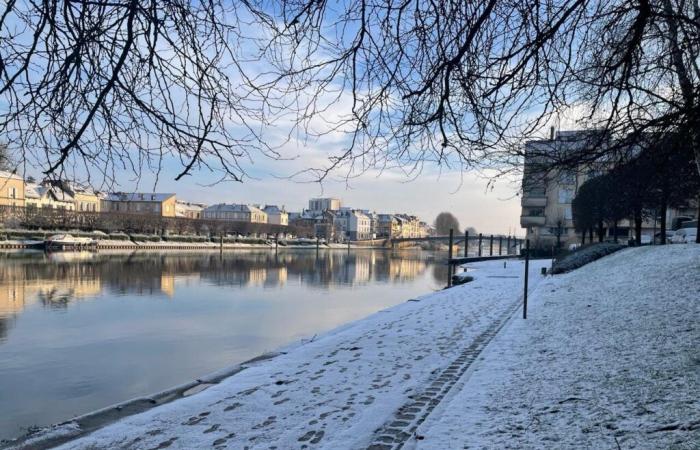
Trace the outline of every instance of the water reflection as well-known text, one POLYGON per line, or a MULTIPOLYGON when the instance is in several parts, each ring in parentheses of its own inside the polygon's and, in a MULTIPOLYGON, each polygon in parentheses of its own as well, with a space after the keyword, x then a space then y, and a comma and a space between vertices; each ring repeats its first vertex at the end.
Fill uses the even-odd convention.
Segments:
MULTIPOLYGON (((414 252, 395 253, 382 251, 352 252, 323 252, 311 255, 306 252, 254 252, 218 254, 168 253, 68 253, 62 254, 20 253, 0 254, 0 319, 6 319, 20 312, 35 301, 49 309, 65 309, 71 302, 100 295, 104 290, 112 294, 145 296, 162 295, 173 298, 179 284, 206 282, 211 285, 225 287, 242 287, 261 286, 267 288, 279 288, 294 280, 313 288, 328 289, 332 287, 361 285, 376 282, 401 282, 411 280, 423 274, 432 260, 432 256, 414 252)), ((444 278, 442 265, 434 265, 432 272, 435 282, 440 282, 444 278)), ((7 334, 8 324, 4 321, 0 327, 0 338, 7 334)))
POLYGON ((0 253, 0 411, 13 413, 0 415, 0 439, 18 435, 23 427, 49 424, 120 401, 158 391, 362 317, 443 286, 447 269, 429 253, 417 251, 353 251, 305 251, 206 253, 72 253, 48 255, 41 253, 0 253))

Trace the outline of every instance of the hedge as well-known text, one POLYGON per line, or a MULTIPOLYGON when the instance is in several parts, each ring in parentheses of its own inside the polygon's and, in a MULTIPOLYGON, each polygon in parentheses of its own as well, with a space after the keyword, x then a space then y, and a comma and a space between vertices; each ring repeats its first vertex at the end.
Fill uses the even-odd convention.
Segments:
POLYGON ((580 248, 561 259, 555 261, 552 268, 552 273, 556 274, 568 272, 622 249, 627 247, 626 246, 614 243, 603 242, 589 245, 580 248))

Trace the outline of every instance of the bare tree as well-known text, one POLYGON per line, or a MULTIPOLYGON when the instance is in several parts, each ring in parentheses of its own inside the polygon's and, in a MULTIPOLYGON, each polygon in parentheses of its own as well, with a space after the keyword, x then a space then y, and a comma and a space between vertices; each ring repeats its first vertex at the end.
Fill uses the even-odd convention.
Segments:
POLYGON ((460 233, 460 227, 458 219, 450 212, 442 212, 438 214, 435 220, 434 225, 436 231, 436 235, 440 236, 444 236, 448 235, 450 230, 454 230, 457 235, 460 233))
POLYGON ((215 1, 193 2, 182 0, 148 1, 122 0, 17 2, 9 0, 0 9, 0 123, 0 134, 7 138, 11 149, 23 162, 36 165, 46 174, 56 176, 65 171, 78 170, 94 177, 97 173, 109 181, 125 170, 136 175, 148 170, 159 173, 165 160, 171 158, 182 164, 178 179, 198 168, 218 170, 222 179, 241 180, 246 174, 241 162, 259 151, 274 157, 275 153, 258 137, 259 110, 240 88, 243 84, 241 31, 250 12, 244 3, 215 1))
POLYGON ((419 174, 427 163, 453 168, 490 167, 506 173, 521 166, 524 140, 564 116, 574 117, 582 128, 604 129, 579 151, 558 156, 562 165, 621 158, 642 135, 687 134, 700 172, 699 97, 700 7, 686 0, 614 0, 603 2, 584 0, 512 0, 472 2, 389 0, 362 0, 332 3, 312 0, 253 0, 241 2, 134 1, 130 0, 78 2, 69 0, 49 0, 42 2, 6 2, 0 17, 0 102, 0 131, 23 157, 41 163, 46 174, 81 165, 99 169, 109 178, 125 168, 139 174, 143 167, 158 172, 165 157, 179 158, 183 176, 198 168, 220 168, 229 179, 243 179, 244 161, 261 155, 278 156, 261 133, 275 123, 290 133, 311 137, 335 132, 345 137, 321 167, 309 168, 314 179, 323 180, 329 172, 341 168, 350 176, 368 169, 403 169, 410 177, 419 174))

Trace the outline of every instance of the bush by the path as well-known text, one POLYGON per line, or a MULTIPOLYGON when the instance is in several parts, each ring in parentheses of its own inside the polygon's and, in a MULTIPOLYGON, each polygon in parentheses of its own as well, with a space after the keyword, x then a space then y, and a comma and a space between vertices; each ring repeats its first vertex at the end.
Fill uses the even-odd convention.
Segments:
POLYGON ((597 243, 586 246, 579 249, 561 259, 555 261, 552 268, 552 273, 556 274, 568 272, 622 249, 627 247, 621 244, 605 243, 597 243))

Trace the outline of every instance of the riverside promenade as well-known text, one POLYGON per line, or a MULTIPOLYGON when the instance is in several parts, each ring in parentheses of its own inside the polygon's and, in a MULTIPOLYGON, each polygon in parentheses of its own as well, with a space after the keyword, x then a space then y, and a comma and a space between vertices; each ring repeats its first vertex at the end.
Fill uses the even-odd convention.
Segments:
POLYGON ((77 423, 67 423, 34 436, 23 447, 47 447, 69 438, 60 449, 244 448, 257 449, 322 448, 326 449, 473 448, 696 448, 700 441, 700 376, 697 350, 700 346, 700 296, 700 246, 691 244, 623 250, 564 275, 543 277, 539 272, 549 261, 531 261, 528 320, 521 319, 523 262, 487 261, 470 265, 473 282, 415 299, 282 350, 278 357, 246 365, 245 369, 199 393, 126 418, 83 436, 77 423))

